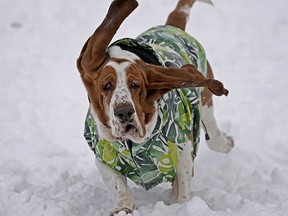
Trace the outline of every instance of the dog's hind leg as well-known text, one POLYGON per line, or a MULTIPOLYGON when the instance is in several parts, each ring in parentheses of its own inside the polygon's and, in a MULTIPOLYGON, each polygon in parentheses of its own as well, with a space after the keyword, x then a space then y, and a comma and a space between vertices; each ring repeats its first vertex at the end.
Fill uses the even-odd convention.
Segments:
POLYGON ((112 215, 117 214, 121 211, 123 211, 127 213, 125 214, 132 213, 135 207, 134 202, 131 191, 130 190, 127 185, 127 181, 126 177, 125 177, 103 163, 101 162, 96 158, 95 162, 97 167, 101 174, 104 181, 107 186, 116 196, 116 206, 109 214, 109 216, 114 216, 112 215))
MULTIPOLYGON (((215 151, 220 152, 224 152, 226 153, 230 151, 234 146, 234 142, 232 137, 228 136, 218 128, 216 120, 214 114, 214 110, 212 97, 212 93, 206 88, 205 89, 201 96, 202 103, 203 107, 202 112, 203 129, 208 133, 210 139, 206 140, 207 145, 208 143, 209 148, 215 151)), ((207 60, 207 78, 214 78, 212 69, 210 65, 207 60)))
POLYGON ((177 5, 175 9, 170 13, 166 22, 166 25, 177 27, 185 31, 186 25, 186 24, 188 21, 191 7, 192 7, 196 0, 179 0, 177 5))

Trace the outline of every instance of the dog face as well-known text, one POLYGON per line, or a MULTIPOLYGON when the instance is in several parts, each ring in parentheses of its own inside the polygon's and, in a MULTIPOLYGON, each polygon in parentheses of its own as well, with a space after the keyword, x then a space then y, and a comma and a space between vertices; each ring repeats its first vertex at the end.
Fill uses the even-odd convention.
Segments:
POLYGON ((137 143, 142 142, 145 138, 151 134, 157 119, 156 100, 161 96, 160 92, 148 90, 149 88, 149 76, 151 76, 154 70, 147 69, 148 65, 143 62, 140 58, 132 53, 122 50, 118 47, 111 47, 108 52, 109 56, 97 72, 97 75, 92 82, 93 84, 93 92, 97 91, 97 94, 93 94, 89 95, 91 101, 93 106, 93 115, 97 123, 100 136, 110 141, 117 140, 122 140, 129 139, 137 143))
MULTIPOLYGON (((146 98, 146 88, 145 76, 143 76, 143 72, 136 65, 136 61, 140 61, 136 55, 124 51, 120 52, 119 47, 115 47, 110 50, 109 55, 110 56, 105 62, 98 72, 99 76, 94 81, 95 86, 98 86, 99 92, 98 98, 91 98, 92 101, 98 104, 95 108, 94 113, 97 119, 101 121, 99 130, 100 136, 101 136, 109 140, 124 140, 128 138, 135 142, 141 142, 144 138, 146 134, 146 127, 148 127, 150 121, 147 121, 148 114, 147 107, 142 103, 145 101, 140 98, 146 98), (97 107, 104 107, 100 111, 97 107), (121 58, 116 54, 121 53, 121 58), (100 115, 104 115, 106 116, 101 118, 100 115)), ((155 111, 155 107, 151 106, 148 110, 151 110, 155 111)))

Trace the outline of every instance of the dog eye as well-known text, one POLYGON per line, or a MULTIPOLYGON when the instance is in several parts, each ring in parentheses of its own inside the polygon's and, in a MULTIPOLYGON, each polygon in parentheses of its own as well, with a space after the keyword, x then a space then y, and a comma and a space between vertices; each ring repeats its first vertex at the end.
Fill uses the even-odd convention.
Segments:
POLYGON ((135 89, 139 89, 141 87, 139 83, 136 81, 132 81, 130 87, 131 85, 131 88, 135 89))
POLYGON ((102 87, 104 91, 108 91, 112 89, 112 83, 110 81, 104 84, 103 85, 102 87))

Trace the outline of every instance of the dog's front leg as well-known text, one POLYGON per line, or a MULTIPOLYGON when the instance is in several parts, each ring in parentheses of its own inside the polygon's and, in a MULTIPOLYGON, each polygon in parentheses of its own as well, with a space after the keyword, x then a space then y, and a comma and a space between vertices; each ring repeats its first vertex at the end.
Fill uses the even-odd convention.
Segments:
POLYGON ((173 182, 172 191, 172 201, 179 203, 182 203, 187 201, 190 200, 190 185, 193 172, 193 165, 194 165, 192 153, 193 151, 193 146, 191 141, 189 140, 186 144, 179 158, 179 162, 176 175, 175 178, 173 182))
POLYGON ((135 206, 131 191, 130 190, 127 185, 127 178, 122 175, 118 173, 103 163, 101 162, 96 158, 95 162, 97 167, 100 172, 105 183, 110 190, 115 194, 116 198, 116 206, 109 214, 109 216, 113 216, 113 215, 118 213, 121 211, 125 211, 127 215, 128 213, 132 213, 135 206))

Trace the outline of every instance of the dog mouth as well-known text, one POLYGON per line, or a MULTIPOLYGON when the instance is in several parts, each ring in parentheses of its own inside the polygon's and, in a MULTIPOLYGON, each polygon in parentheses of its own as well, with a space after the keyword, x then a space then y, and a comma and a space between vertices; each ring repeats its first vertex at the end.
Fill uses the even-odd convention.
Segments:
MULTIPOLYGON (((115 129, 119 129, 118 130, 114 130, 115 131, 114 135, 112 131, 112 133, 116 139, 116 140, 121 141, 123 141, 127 139, 131 140, 134 142, 138 143, 142 141, 143 136, 143 132, 141 127, 135 121, 131 121, 131 122, 117 124, 115 124, 115 129)), ((113 129, 111 130, 113 131, 113 129)))
POLYGON ((134 138, 132 137, 137 136, 138 133, 139 135, 139 131, 135 125, 131 123, 127 123, 126 125, 123 125, 122 135, 121 135, 116 139, 120 140, 124 141, 123 140, 134 138))
POLYGON ((133 132, 137 132, 138 130, 137 129, 133 124, 129 123, 127 124, 126 124, 124 132, 126 134, 132 134, 133 132))

